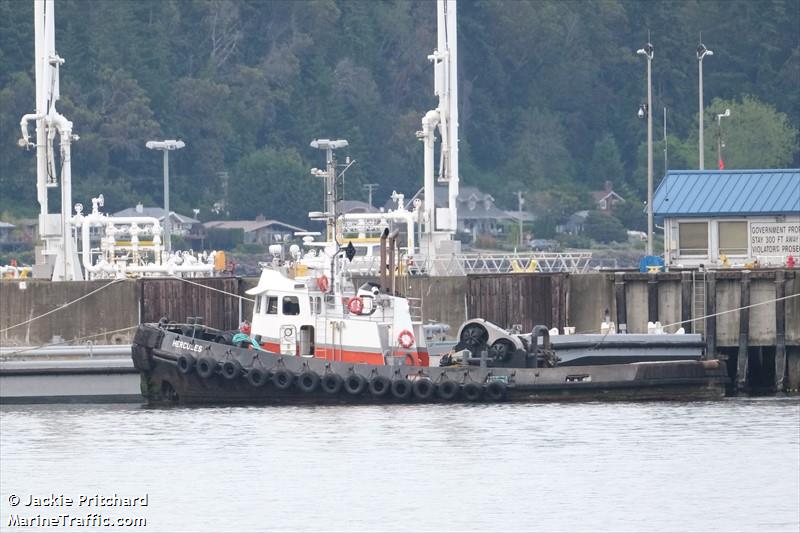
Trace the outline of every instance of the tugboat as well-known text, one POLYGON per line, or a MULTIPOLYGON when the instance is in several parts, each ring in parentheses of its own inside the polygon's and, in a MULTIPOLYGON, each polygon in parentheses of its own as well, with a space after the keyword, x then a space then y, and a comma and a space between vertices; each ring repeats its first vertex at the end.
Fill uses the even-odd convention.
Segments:
MULTIPOLYGON (((408 263, 399 251, 399 232, 384 227, 380 236, 379 279, 354 288, 351 274, 363 272, 358 265, 371 258, 372 244, 358 244, 367 254, 361 256, 352 241, 342 247, 339 230, 347 216, 335 216, 336 161, 332 151, 346 141, 317 140, 311 145, 327 149, 327 171, 317 171, 326 180, 326 212, 311 215, 326 220, 326 241, 314 242, 312 234, 300 234, 307 249, 304 253, 297 244, 288 249, 289 260, 282 260, 283 249, 271 247, 272 262, 264 263, 258 285, 246 293, 254 299, 252 319, 237 331, 221 331, 199 324, 175 324, 163 319, 157 324, 140 324, 132 345, 132 361, 141 374, 143 395, 148 402, 213 403, 349 402, 354 403, 394 402, 523 401, 575 398, 596 399, 706 399, 723 397, 727 378, 723 363, 695 360, 576 366, 556 366, 547 328, 538 325, 525 343, 509 344, 500 354, 479 349, 483 343, 467 342, 463 350, 446 358, 446 366, 430 367, 423 320, 410 299, 399 295, 397 275, 408 263)), ((402 225, 415 216, 400 209, 381 216, 402 225)), ((406 236, 411 242, 413 229, 406 236)))

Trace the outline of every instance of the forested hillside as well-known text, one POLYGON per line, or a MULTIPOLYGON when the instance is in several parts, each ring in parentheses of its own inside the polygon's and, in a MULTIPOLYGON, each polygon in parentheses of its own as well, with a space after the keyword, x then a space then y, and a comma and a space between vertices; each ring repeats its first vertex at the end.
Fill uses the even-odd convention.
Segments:
MULTIPOLYGON (((104 192, 107 210, 161 202, 161 154, 145 149, 147 139, 181 138, 188 146, 172 157, 172 206, 186 214, 199 207, 202 219, 216 218, 211 206, 223 198, 227 175, 229 217, 248 218, 260 214, 298 224, 321 205, 321 184, 307 170, 324 164, 320 153, 308 146, 315 137, 348 138, 356 166, 347 174, 346 195, 353 199, 366 199, 362 183, 380 183, 376 198, 385 199, 394 188, 410 194, 422 185, 422 146, 414 136, 424 112, 435 106, 431 67, 426 57, 436 45, 435 3, 431 1, 99 0, 56 0, 56 47, 67 62, 62 66, 60 111, 71 120, 80 139, 73 147, 74 201, 104 192)), ((539 210, 545 224, 585 204, 587 191, 600 189, 604 180, 613 180, 618 193, 642 201, 646 187, 646 122, 637 118, 638 105, 646 100, 645 60, 634 53, 651 37, 656 53, 653 61, 656 176, 663 174, 662 109, 668 107, 669 168, 697 168, 697 47, 699 34, 715 55, 704 60, 707 168, 716 167, 716 113, 730 106, 733 115, 723 122, 727 168, 797 166, 800 110, 800 4, 796 1, 484 1, 459 1, 459 65, 462 181, 492 193, 501 207, 516 208, 513 191, 526 190, 529 208, 539 210)), ((0 0, 0 157, 0 213, 18 216, 35 214, 35 156, 17 147, 19 117, 34 110, 32 1, 0 0)))

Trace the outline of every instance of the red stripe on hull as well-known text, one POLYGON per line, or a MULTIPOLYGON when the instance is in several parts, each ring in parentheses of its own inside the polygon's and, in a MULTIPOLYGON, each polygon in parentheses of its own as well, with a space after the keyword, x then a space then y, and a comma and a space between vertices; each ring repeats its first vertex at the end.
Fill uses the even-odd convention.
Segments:
MULTIPOLYGON (((379 365, 384 365, 384 360, 383 355, 379 353, 353 350, 343 350, 331 347, 322 347, 318 345, 315 350, 314 357, 334 361, 338 361, 379 365)), ((427 352, 402 352, 398 351, 393 355, 398 356, 408 355, 407 363, 412 365, 421 366, 429 366, 429 356, 427 352)), ((277 343, 265 342, 261 344, 263 349, 271 352, 280 353, 280 345, 277 343)))

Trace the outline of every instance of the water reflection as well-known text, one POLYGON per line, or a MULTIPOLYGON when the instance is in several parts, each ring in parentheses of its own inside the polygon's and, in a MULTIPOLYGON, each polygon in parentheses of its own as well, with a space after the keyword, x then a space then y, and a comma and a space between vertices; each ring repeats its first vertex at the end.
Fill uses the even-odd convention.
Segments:
POLYGON ((800 402, 793 400, 732 400, 712 403, 578 404, 244 407, 153 409, 134 406, 93 406, 3 407, 0 411, 0 510, 3 527, 9 524, 8 494, 101 492, 131 495, 150 493, 146 531, 367 530, 461 531, 466 530, 546 531, 735 530, 799 531, 800 515, 800 402))

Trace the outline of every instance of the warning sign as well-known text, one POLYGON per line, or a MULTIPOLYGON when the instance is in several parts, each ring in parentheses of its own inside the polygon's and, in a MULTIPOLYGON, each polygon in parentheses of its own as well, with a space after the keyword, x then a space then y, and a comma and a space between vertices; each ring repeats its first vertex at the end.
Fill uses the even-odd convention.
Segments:
POLYGON ((753 256, 764 255, 781 255, 785 256, 792 255, 796 256, 800 254, 800 223, 794 222, 787 222, 777 223, 750 223, 750 237, 751 253, 753 256))

